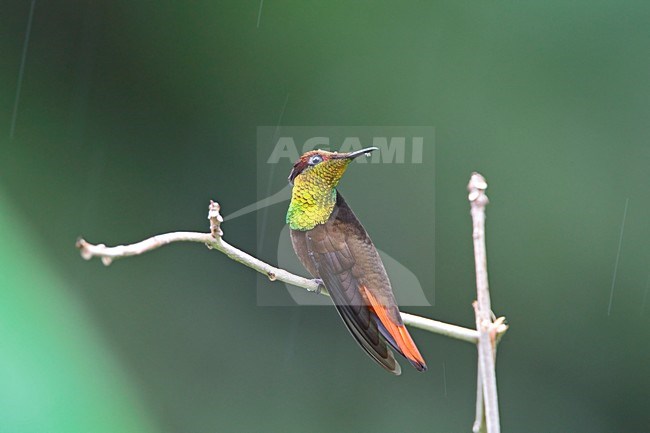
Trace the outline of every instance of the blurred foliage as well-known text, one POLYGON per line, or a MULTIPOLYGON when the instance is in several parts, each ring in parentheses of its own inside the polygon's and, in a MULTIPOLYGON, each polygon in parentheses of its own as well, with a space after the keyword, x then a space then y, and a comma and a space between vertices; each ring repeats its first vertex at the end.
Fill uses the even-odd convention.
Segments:
POLYGON ((0 430, 8 432, 74 432, 155 431, 152 423, 140 405, 137 387, 117 367, 110 346, 81 306, 44 255, 38 242, 21 221, 21 217, 7 204, 4 193, 0 190, 0 237, 2 244, 0 251, 2 299, 0 303, 0 380, 2 384, 0 395, 0 430))

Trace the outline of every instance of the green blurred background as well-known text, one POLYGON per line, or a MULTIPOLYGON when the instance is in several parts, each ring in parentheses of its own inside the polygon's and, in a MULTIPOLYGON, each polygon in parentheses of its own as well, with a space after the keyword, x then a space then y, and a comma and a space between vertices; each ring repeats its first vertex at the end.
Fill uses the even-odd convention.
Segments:
MULTIPOLYGON (((207 200, 218 199, 226 214, 256 201, 256 128, 260 125, 430 125, 436 128, 435 193, 436 242, 426 250, 412 247, 413 226, 432 224, 428 208, 431 172, 422 170, 422 181, 359 194, 363 184, 345 183, 343 190, 359 196, 353 204, 378 246, 417 273, 423 287, 436 287, 435 305, 407 311, 467 326, 473 325, 474 279, 470 223, 465 186, 472 170, 481 171, 489 181, 488 253, 494 311, 507 316, 512 326, 499 349, 498 378, 503 431, 634 432, 650 429, 649 169, 650 159, 650 3, 643 1, 420 1, 416 2, 210 1, 182 2, 36 1, 18 106, 14 109, 31 0, 1 3, 0 9, 0 432, 469 432, 474 413, 476 352, 473 346, 416 330, 412 332, 430 366, 425 375, 408 368, 399 379, 376 367, 352 341, 331 307, 257 307, 255 273, 197 245, 179 244, 104 268, 99 261, 83 262, 73 244, 79 234, 92 242, 125 243, 170 230, 205 230, 207 200)), ((225 223, 226 239, 251 252, 257 245, 255 213, 225 223)))

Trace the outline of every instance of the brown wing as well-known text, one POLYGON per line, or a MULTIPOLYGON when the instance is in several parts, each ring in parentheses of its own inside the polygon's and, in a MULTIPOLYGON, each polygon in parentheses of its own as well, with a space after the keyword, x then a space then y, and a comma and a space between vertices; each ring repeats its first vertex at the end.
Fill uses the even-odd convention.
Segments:
POLYGON ((296 251, 303 248, 303 254, 298 253, 308 270, 314 275, 322 279, 329 292, 340 315, 353 336, 372 358, 389 371, 400 375, 400 368, 388 347, 387 343, 404 356, 420 371, 426 368, 423 360, 402 322, 392 290, 380 257, 367 234, 340 194, 337 194, 337 205, 328 222, 302 234, 302 242, 299 234, 292 234, 296 251))
POLYGON ((327 253, 322 255, 313 253, 314 239, 323 239, 323 230, 318 228, 309 232, 292 231, 291 235, 293 246, 304 265, 314 277, 322 279, 335 305, 340 316, 348 329, 358 343, 367 353, 370 357, 387 370, 397 375, 402 372, 393 355, 380 335, 377 323, 371 316, 370 312, 361 299, 360 292, 354 287, 350 261, 346 257, 347 252, 343 249, 327 253), (339 275, 334 276, 324 268, 340 269, 339 275), (318 263, 326 260, 332 261, 332 265, 322 265, 318 263), (309 248, 307 237, 309 235, 309 248))

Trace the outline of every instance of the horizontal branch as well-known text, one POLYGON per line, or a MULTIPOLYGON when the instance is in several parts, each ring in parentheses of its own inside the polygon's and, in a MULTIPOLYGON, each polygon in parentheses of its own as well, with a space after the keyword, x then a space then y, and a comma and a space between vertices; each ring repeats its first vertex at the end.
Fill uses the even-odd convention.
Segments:
MULTIPOLYGON (((82 257, 87 260, 97 257, 107 266, 117 259, 141 254, 175 242, 191 242, 205 244, 208 248, 220 251, 230 258, 265 275, 272 281, 279 281, 324 295, 328 295, 325 289, 320 285, 318 280, 301 277, 279 268, 274 267, 231 245, 222 239, 223 234, 220 225, 223 220, 219 212, 219 205, 215 202, 211 202, 209 207, 210 233, 186 232, 174 232, 154 236, 137 243, 112 247, 101 244, 93 245, 83 239, 79 239, 76 245, 80 250, 82 257)), ((478 340, 478 334, 476 330, 462 327, 407 313, 400 313, 405 324, 430 332, 475 344, 478 340)))

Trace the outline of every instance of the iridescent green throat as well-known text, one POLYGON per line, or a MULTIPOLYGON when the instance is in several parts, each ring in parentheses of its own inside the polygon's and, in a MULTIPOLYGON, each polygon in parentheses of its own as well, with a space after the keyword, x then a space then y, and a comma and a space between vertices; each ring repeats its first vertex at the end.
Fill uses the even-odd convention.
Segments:
POLYGON ((292 197, 286 217, 286 221, 293 230, 307 231, 312 229, 319 224, 323 224, 327 221, 335 207, 337 193, 335 188, 327 184, 327 181, 317 176, 299 176, 294 182, 292 193, 292 197))

